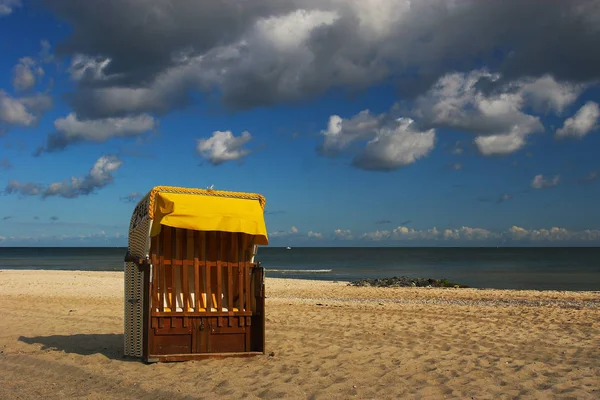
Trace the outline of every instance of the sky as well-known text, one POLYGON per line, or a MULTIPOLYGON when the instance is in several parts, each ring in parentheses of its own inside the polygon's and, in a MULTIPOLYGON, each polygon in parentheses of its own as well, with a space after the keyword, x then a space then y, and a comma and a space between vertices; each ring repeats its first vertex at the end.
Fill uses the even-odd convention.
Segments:
POLYGON ((598 246, 600 242, 600 182, 600 1, 352 0, 155 1, 145 0, 0 0, 0 246, 126 246, 130 218, 137 201, 154 186, 164 185, 260 193, 266 197, 265 217, 271 246, 598 246))

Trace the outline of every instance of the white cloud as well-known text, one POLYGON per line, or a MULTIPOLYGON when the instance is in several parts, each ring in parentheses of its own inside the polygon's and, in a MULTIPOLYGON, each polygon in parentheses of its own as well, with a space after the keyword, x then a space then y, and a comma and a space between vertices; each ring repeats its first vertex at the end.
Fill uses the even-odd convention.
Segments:
POLYGON ((67 198, 75 198, 81 195, 88 195, 92 193, 96 190, 106 186, 113 182, 113 173, 119 169, 123 162, 116 156, 101 156, 95 163, 87 175, 82 178, 78 177, 72 177, 68 180, 61 182, 55 182, 50 184, 42 193, 42 197, 57 196, 67 198))
POLYGON ((393 1, 385 0, 354 0, 346 2, 349 8, 353 10, 359 22, 357 31, 361 37, 370 42, 376 42, 386 39, 392 34, 394 29, 397 24, 409 21, 402 21, 405 19, 410 18, 411 6, 414 7, 410 0, 397 0, 393 1))
POLYGON ((443 76, 432 86, 428 92, 417 99, 413 114, 426 126, 451 128, 476 134, 474 143, 483 155, 508 154, 526 147, 528 135, 545 130, 538 116, 527 115, 523 110, 529 106, 538 111, 562 112, 566 107, 574 102, 585 86, 558 82, 553 77, 546 75, 536 79, 528 78, 517 80, 507 84, 500 84, 501 75, 491 73, 485 70, 475 70, 468 73, 451 73, 443 76), (482 89, 487 85, 487 90, 482 89))
POLYGON ((28 127, 36 125, 39 120, 40 116, 52 106, 52 100, 50 96, 43 94, 39 94, 17 98, 11 96, 2 90, 0 90, 0 122, 10 125, 18 125, 28 127))
POLYGON ((486 229, 478 228, 472 228, 463 226, 463 227, 456 229, 448 229, 444 230, 443 235, 445 239, 464 240, 487 240, 499 238, 497 237, 499 236, 486 229))
POLYGON ((560 113, 575 101, 584 89, 586 85, 579 84, 561 83, 557 82, 552 76, 545 75, 537 79, 522 80, 516 84, 520 86, 520 91, 527 103, 531 105, 536 112, 543 112, 553 111, 556 113, 560 113))
POLYGON ((112 180, 111 174, 119 169, 123 162, 119 160, 117 156, 101 156, 96 162, 90 171, 88 175, 93 181, 98 182, 104 182, 112 180))
POLYGON ((593 241, 600 240, 600 230, 586 230, 574 232, 566 229, 565 228, 553 227, 549 229, 536 229, 528 230, 518 226, 512 226, 507 232, 508 237, 514 240, 548 241, 567 241, 571 240, 588 241, 593 241))
POLYGON ((543 174, 539 174, 535 176, 531 182, 531 187, 535 189, 540 189, 553 187, 558 185, 560 181, 560 175, 556 175, 552 178, 544 178, 543 174))
POLYGON ((569 137, 582 138, 598 127, 597 123, 600 116, 600 108, 598 104, 592 101, 589 101, 579 109, 575 115, 565 120, 563 127, 556 131, 555 137, 560 138, 569 137))
POLYGON ((406 240, 432 240, 437 238, 442 234, 436 227, 426 230, 417 230, 413 228, 409 228, 404 226, 399 226, 392 230, 380 230, 373 232, 369 232, 362 235, 361 238, 371 240, 397 240, 401 239, 406 240))
POLYGON ((18 64, 14 67, 13 72, 14 75, 13 80, 13 85, 15 90, 19 91, 23 90, 27 90, 31 88, 35 85, 36 81, 36 74, 39 76, 43 76, 44 72, 41 67, 36 67, 36 63, 31 57, 25 57, 20 59, 18 64))
POLYGON ((309 231, 307 235, 309 238, 322 239, 323 237, 323 235, 321 233, 317 232, 309 231))
POLYGON ((5 92, 0 89, 0 121, 13 125, 18 125, 27 126, 32 125, 35 120, 35 118, 27 109, 23 102, 10 96, 5 92))
POLYGON ((106 76, 104 71, 111 62, 111 58, 92 57, 82 54, 75 54, 72 58, 68 71, 71 79, 78 82, 85 81, 105 81, 112 78, 116 78, 119 76, 106 76))
POLYGON ((91 120, 81 120, 73 113, 71 113, 63 118, 56 119, 54 125, 56 132, 48 135, 47 144, 45 150, 50 152, 64 149, 64 148, 73 143, 82 141, 103 142, 116 137, 127 137, 136 136, 156 128, 157 122, 152 116, 145 114, 120 118, 110 118, 91 120))
POLYGON ((35 196, 40 195, 44 198, 53 196, 57 196, 65 198, 75 198, 83 195, 87 195, 91 194, 98 189, 102 188, 112 183, 114 179, 113 175, 120 167, 123 163, 117 156, 111 155, 99 157, 86 176, 82 177, 72 177, 66 181, 52 183, 45 187, 41 184, 26 182, 20 182, 16 180, 9 181, 4 191, 7 194, 17 194, 29 196, 35 196))
POLYGON ((6 16, 12 13, 14 9, 14 8, 21 7, 22 3, 21 0, 0 0, 0 17, 6 16))
POLYGON ((36 122, 40 115, 51 108, 53 104, 52 98, 48 95, 43 93, 37 93, 29 96, 21 97, 18 99, 34 116, 36 120, 34 121, 36 122))
POLYGON ((285 231, 284 230, 280 230, 269 232, 269 236, 274 237, 282 237, 297 236, 299 232, 299 230, 294 226, 292 226, 289 230, 285 231))
POLYGON ((522 227, 514 226, 505 231, 499 232, 493 232, 489 230, 481 228, 473 228, 464 226, 460 228, 439 230, 435 228, 423 230, 417 230, 401 226, 393 230, 388 230, 369 232, 362 235, 360 238, 371 241, 398 241, 407 240, 436 241, 504 241, 508 240, 521 241, 569 241, 573 240, 584 241, 595 241, 600 240, 600 230, 570 231, 564 228, 554 227, 550 229, 536 229, 528 230, 522 227))
POLYGON ((515 131, 508 134, 503 134, 484 136, 479 136, 474 139, 474 142, 482 154, 486 156, 502 154, 510 154, 522 148, 526 145, 526 135, 516 127, 515 131))
POLYGON ((578 86, 556 82, 552 77, 547 76, 537 79, 523 79, 507 84, 497 86, 501 76, 484 70, 474 70, 467 74, 461 73, 450 73, 440 78, 427 93, 418 98, 413 112, 426 126, 442 127, 466 131, 478 135, 473 141, 483 155, 508 154, 521 149, 525 146, 527 136, 544 130, 539 117, 526 114, 522 110, 529 104, 538 109, 561 111, 576 99, 582 88, 578 86), (498 87, 485 93, 482 88, 485 84, 498 87))
POLYGON ((520 240, 527 237, 529 235, 529 231, 521 227, 516 226, 512 226, 508 231, 509 234, 513 239, 520 240))
POLYGON ((372 115, 369 110, 364 110, 349 119, 344 119, 337 115, 330 116, 327 130, 320 131, 325 139, 318 150, 322 155, 330 157, 336 156, 356 142, 368 140, 363 149, 354 157, 352 164, 359 168, 368 170, 391 171, 413 163, 419 159, 428 155, 435 146, 435 130, 431 129, 422 131, 415 127, 414 121, 409 118, 401 118, 393 119, 391 114, 372 115))
POLYGON ((218 165, 228 161, 232 161, 241 159, 252 152, 244 147, 252 138, 249 132, 245 131, 239 137, 235 137, 231 131, 215 131, 209 139, 198 139, 197 150, 201 157, 206 158, 212 165, 218 165))
POLYGON ((376 116, 372 114, 369 110, 364 110, 349 119, 344 119, 337 115, 330 116, 327 129, 320 132, 324 136, 324 140, 319 150, 323 154, 329 156, 335 156, 348 147, 352 142, 373 137, 385 119, 385 115, 383 114, 376 116))
POLYGON ((109 118, 97 120, 79 120, 75 114, 71 113, 65 118, 60 118, 54 121, 54 125, 57 131, 62 133, 68 138, 78 138, 100 142, 116 136, 124 136, 135 135, 155 128, 155 120, 151 115, 145 114, 124 118, 109 118))
MULTIPOLYGON (((296 237, 296 238, 300 236, 299 229, 294 226, 291 227, 291 228, 286 231, 282 230, 273 231, 269 232, 269 236, 272 238, 287 238, 296 237)), ((309 237, 311 237, 309 232, 309 237)))
MULTIPOLYGON (((39 119, 44 112, 51 108, 53 104, 51 96, 45 93, 40 92, 34 93, 19 97, 14 97, 0 89, 0 122, 10 126, 13 125, 28 127, 37 125, 39 119)), ((42 67, 38 65, 37 61, 30 57, 22 57, 13 69, 13 78, 12 83, 16 92, 28 91, 34 87, 38 81, 45 73, 42 67)), ((0 8, 2 5, 1 0, 0 1, 0 8)))
POLYGON ((10 180, 5 188, 4 192, 7 194, 18 194, 24 196, 34 196, 40 194, 42 190, 42 185, 33 183, 20 182, 16 180, 10 180))
POLYGON ((353 235, 350 229, 335 229, 334 232, 334 237, 335 239, 348 240, 352 240, 354 236, 353 235))
POLYGON ((376 241, 381 240, 385 240, 389 239, 390 235, 390 231, 388 230, 377 230, 377 231, 365 233, 360 237, 363 239, 373 240, 376 241))
POLYGON ((304 46, 305 41, 309 38, 310 33, 316 28, 320 26, 333 24, 339 17, 337 13, 332 11, 310 10, 299 9, 288 14, 268 17, 257 21, 251 34, 255 39, 257 44, 259 42, 266 46, 267 42, 274 50, 284 53, 292 53, 299 50, 299 48, 304 46))
POLYGON ((383 127, 377 131, 374 138, 370 140, 360 154, 353 160, 353 164, 359 168, 368 170, 391 171, 413 163, 429 154, 433 149, 435 145, 435 130, 420 131, 414 127, 414 120, 407 118, 399 118, 394 128, 383 127))
POLYGON ((72 177, 67 181, 51 183, 42 193, 42 197, 57 196, 67 198, 75 198, 81 195, 88 195, 92 193, 96 190, 106 186, 114 181, 113 174, 119 169, 123 162, 116 156, 111 155, 100 157, 95 163, 86 176, 82 177, 72 177))

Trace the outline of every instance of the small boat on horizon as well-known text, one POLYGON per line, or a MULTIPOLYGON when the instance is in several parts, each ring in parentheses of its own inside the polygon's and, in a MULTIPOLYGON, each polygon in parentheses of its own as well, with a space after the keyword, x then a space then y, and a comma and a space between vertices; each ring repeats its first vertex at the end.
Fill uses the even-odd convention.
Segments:
POLYGON ((287 248, 286 246, 286 250, 291 250, 291 247, 288 246, 287 248))

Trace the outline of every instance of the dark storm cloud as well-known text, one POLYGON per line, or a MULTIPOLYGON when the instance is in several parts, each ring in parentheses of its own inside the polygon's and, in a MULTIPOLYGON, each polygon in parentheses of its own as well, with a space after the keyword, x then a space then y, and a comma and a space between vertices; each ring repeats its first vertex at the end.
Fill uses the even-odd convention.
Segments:
POLYGON ((600 53, 593 50, 600 46, 600 13, 597 0, 563 2, 531 1, 428 0, 406 3, 395 0, 368 2, 361 0, 333 1, 267 0, 245 1, 200 1, 156 2, 133 0, 89 0, 85 2, 45 0, 46 7, 73 26, 72 34, 56 46, 56 56, 77 56, 70 69, 72 77, 79 82, 78 89, 67 95, 67 100, 80 118, 96 118, 150 112, 162 114, 189 104, 192 91, 217 92, 226 106, 236 109, 300 100, 320 94, 331 88, 362 89, 389 77, 399 84, 401 97, 406 99, 423 93, 440 77, 451 71, 467 72, 484 64, 501 74, 503 83, 527 76, 553 75, 556 80, 582 82, 600 79, 600 53))
POLYGON ((172 57, 176 52, 190 50, 196 54, 203 54, 217 45, 230 43, 238 38, 257 18, 280 14, 296 9, 301 1, 267 0, 244 2, 229 0, 216 2, 211 0, 183 0, 162 2, 129 0, 89 0, 85 2, 74 2, 70 0, 43 0, 49 9, 73 26, 73 34, 56 46, 55 55, 87 54, 113 59, 105 72, 107 76, 116 75, 116 83, 124 85, 141 85, 173 64, 172 57))

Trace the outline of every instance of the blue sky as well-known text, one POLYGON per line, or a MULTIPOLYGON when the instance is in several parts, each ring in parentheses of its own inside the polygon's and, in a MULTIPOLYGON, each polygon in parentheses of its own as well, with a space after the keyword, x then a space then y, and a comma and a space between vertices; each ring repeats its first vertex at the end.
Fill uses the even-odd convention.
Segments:
POLYGON ((0 246, 126 246, 129 218, 138 198, 157 184, 262 193, 267 199, 266 220, 272 246, 311 246, 596 245, 600 244, 599 182, 600 58, 595 50, 600 44, 598 1, 523 6, 516 2, 350 0, 338 1, 273 2, 262 0, 233 7, 229 3, 196 1, 158 2, 129 0, 72 2, 64 0, 32 1, 0 0, 0 185, 2 208, 0 219, 0 246))

